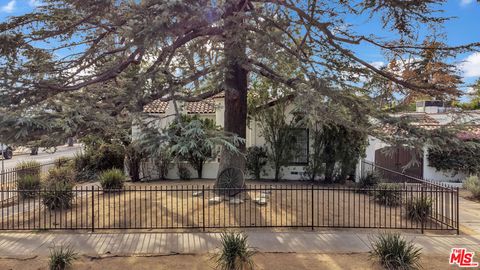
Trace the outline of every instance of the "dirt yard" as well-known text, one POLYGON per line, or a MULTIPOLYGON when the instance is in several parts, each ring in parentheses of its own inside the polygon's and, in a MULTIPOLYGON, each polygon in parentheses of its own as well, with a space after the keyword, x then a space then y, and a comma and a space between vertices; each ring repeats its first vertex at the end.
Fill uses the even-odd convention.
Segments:
MULTIPOLYGON (((353 269, 358 270, 365 269, 382 269, 379 265, 370 259, 367 253, 345 254, 307 254, 285 253, 263 253, 255 255, 254 260, 256 265, 255 269, 272 269, 287 270, 310 269, 327 269, 331 270, 344 269, 353 269)), ((85 269, 101 269, 105 270, 132 269, 162 269, 166 270, 175 269, 212 270, 214 265, 211 260, 211 255, 163 255, 165 256, 141 257, 117 257, 115 256, 103 258, 85 256, 81 256, 78 260, 74 262, 72 269, 78 270, 85 269)), ((2 269, 17 269, 21 270, 32 269, 48 269, 48 258, 36 258, 20 260, 16 259, 0 259, 0 264, 2 269)), ((448 264, 448 258, 441 256, 423 256, 422 263, 424 269, 438 270, 451 268, 448 264)))
MULTIPOLYGON (((117 228, 146 229, 214 228, 231 227, 323 227, 421 228, 420 224, 408 220, 405 216, 405 209, 401 206, 385 206, 375 202, 369 194, 354 192, 343 186, 314 186, 305 182, 290 182, 286 184, 270 182, 248 182, 249 190, 233 197, 217 195, 212 188, 214 180, 194 180, 190 181, 170 181, 139 183, 128 183, 124 192, 105 193, 99 189, 84 188, 77 190, 72 207, 68 209, 51 211, 44 208, 40 198, 32 199, 22 204, 1 209, 2 218, 1 223, 2 228, 17 229, 66 229, 71 228, 90 229, 93 221, 95 229, 113 229, 117 228), (206 193, 201 193, 204 184, 206 193), (220 202, 214 202, 215 199, 220 199, 220 202)), ((403 200, 419 195, 415 192, 403 191, 402 196, 403 200)), ((438 223, 426 223, 425 228, 439 228, 438 223)))

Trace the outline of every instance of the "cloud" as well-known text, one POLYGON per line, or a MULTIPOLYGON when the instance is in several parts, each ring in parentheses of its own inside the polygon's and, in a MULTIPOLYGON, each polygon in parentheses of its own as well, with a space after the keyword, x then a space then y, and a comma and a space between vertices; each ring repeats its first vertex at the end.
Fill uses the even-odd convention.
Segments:
POLYGON ((461 6, 465 6, 470 4, 473 3, 474 0, 461 0, 460 2, 461 6))
POLYGON ((11 13, 13 12, 15 8, 16 0, 12 0, 10 1, 5 5, 0 8, 0 9, 2 12, 11 13))
POLYGON ((465 77, 479 77, 480 75, 480 53, 477 52, 470 55, 460 64, 460 69, 462 70, 465 77))

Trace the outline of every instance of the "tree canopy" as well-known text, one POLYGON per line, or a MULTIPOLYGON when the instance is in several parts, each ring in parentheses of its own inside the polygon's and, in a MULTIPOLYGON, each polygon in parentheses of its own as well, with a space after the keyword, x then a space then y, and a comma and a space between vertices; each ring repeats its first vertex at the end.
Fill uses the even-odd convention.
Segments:
MULTIPOLYGON (((246 106, 246 92, 252 82, 260 79, 274 81, 299 95, 322 101, 326 100, 348 110, 348 114, 371 116, 387 122, 371 93, 359 86, 360 78, 379 77, 397 86, 408 89, 413 93, 438 96, 455 94, 457 90, 431 80, 405 79, 401 74, 376 67, 357 53, 359 47, 366 44, 382 50, 386 55, 406 58, 420 56, 433 45, 417 42, 418 31, 426 31, 433 41, 441 38, 441 26, 446 19, 441 12, 443 0, 328 1, 310 0, 167 0, 163 1, 147 0, 138 1, 122 0, 45 0, 42 5, 29 14, 13 17, 0 24, 0 140, 27 139, 57 131, 79 134, 93 129, 90 124, 98 113, 105 119, 123 114, 132 117, 142 112, 143 106, 156 99, 193 101, 205 99, 225 90, 225 130, 245 138, 246 106), (352 18, 375 23, 370 33, 362 33, 358 24, 351 24, 352 18), (385 30, 390 31, 391 39, 383 38, 376 34, 385 30)), ((446 52, 450 55, 480 48, 478 43, 449 46, 439 42, 434 45, 436 51, 446 52)), ((343 113, 332 117, 331 121, 345 123, 343 113)))

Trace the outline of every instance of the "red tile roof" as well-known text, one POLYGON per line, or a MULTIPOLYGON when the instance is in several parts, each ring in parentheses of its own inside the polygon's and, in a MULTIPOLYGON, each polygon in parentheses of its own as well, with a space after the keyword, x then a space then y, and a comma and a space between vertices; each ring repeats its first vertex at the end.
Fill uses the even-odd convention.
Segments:
POLYGON ((186 112, 189 114, 205 114, 214 113, 216 112, 215 107, 214 101, 210 99, 210 100, 201 101, 197 102, 190 102, 186 103, 186 112))
MULTIPOLYGON (((185 109, 188 114, 208 114, 217 112, 214 103, 214 99, 224 98, 224 93, 222 92, 217 94, 212 97, 202 101, 194 102, 185 102, 185 109)), ((169 103, 164 101, 155 100, 144 107, 144 113, 166 113, 169 103)))
POLYGON ((146 113, 165 113, 168 107, 168 102, 160 101, 161 100, 156 100, 150 103, 145 106, 143 111, 146 113))

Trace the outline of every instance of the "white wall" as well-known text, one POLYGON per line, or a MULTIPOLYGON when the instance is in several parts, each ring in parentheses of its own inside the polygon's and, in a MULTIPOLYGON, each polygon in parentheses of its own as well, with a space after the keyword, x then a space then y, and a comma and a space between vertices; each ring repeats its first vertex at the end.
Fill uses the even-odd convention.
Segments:
MULTIPOLYGON (((455 176, 452 172, 448 171, 439 171, 429 165, 427 147, 425 147, 423 153, 423 178, 434 181, 443 182, 460 181, 464 179, 467 175, 463 173, 456 174, 455 176)), ((366 155, 365 160, 371 162, 376 163, 375 156, 375 151, 382 148, 383 148, 389 145, 375 137, 369 136, 368 139, 368 145, 366 149, 366 155)), ((357 181, 358 179, 360 170, 357 169, 357 181)), ((356 166, 360 169, 360 164, 356 166)))

